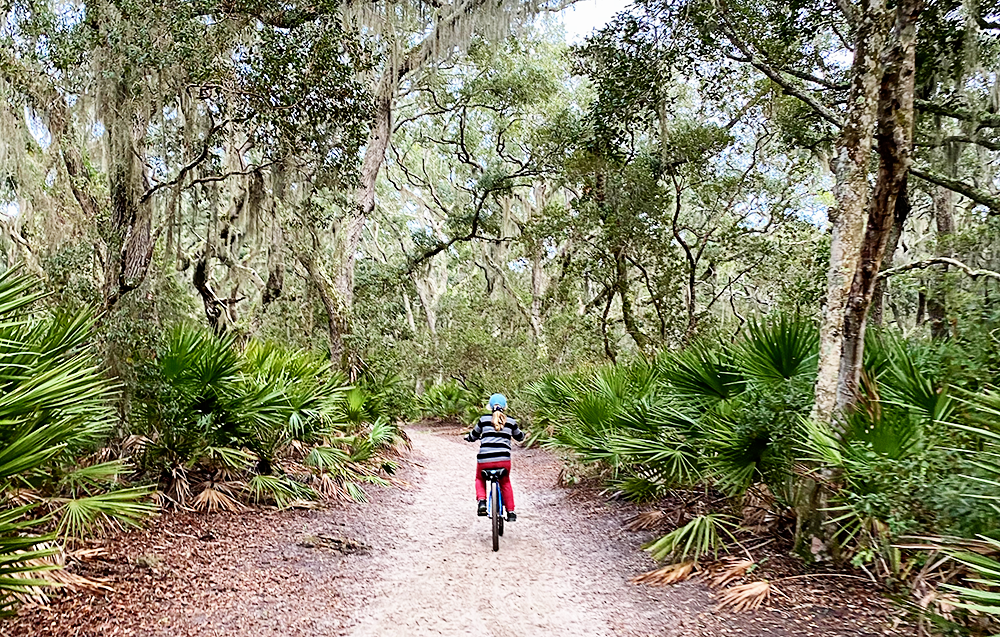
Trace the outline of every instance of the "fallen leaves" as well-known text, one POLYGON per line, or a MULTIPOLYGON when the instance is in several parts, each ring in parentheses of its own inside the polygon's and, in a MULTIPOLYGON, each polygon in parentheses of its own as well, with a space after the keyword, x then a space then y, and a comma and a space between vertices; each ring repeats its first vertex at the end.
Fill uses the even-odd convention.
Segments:
POLYGON ((675 584, 689 579, 694 573, 697 567, 696 562, 692 560, 670 565, 639 575, 630 580, 634 583, 656 586, 666 586, 675 584))
POLYGON ((661 510, 653 510, 640 513, 627 521, 623 528, 628 531, 644 531, 658 528, 666 517, 666 513, 661 510))
POLYGON ((730 607, 733 611, 756 610, 770 597, 772 590, 771 582, 765 580, 761 580, 731 587, 719 595, 719 609, 730 607))

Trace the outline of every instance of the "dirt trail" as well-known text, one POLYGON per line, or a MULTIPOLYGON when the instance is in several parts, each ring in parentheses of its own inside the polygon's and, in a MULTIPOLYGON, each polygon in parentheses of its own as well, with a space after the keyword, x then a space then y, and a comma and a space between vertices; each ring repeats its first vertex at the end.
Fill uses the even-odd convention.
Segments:
POLYGON ((168 515, 143 530, 120 534, 107 541, 102 552, 77 567, 77 573, 104 581, 105 591, 59 595, 47 608, 23 608, 15 620, 0 624, 0 637, 103 637, 126 635, 149 637, 419 637, 436 635, 486 637, 557 637, 846 636, 903 634, 887 627, 888 605, 852 580, 795 580, 771 606, 752 613, 719 612, 709 591, 696 580, 663 589, 632 585, 628 578, 655 566, 637 547, 650 536, 623 531, 623 522, 635 509, 605 500, 590 490, 557 487, 561 463, 545 451, 515 449, 513 475, 519 521, 508 525, 498 553, 491 551, 488 520, 476 516, 473 486, 476 446, 462 442, 459 431, 410 429, 413 450, 404 461, 399 476, 409 487, 373 488, 371 502, 313 510, 168 515))
POLYGON ((361 593, 372 599, 349 634, 353 637, 379 637, 390 634, 506 636, 544 635, 548 637, 603 637, 615 634, 603 607, 622 600, 612 600, 618 586, 595 590, 592 584, 600 552, 587 551, 593 558, 583 558, 580 544, 590 541, 558 508, 567 506, 557 491, 531 484, 532 471, 517 471, 526 459, 517 457, 512 475, 519 520, 507 525, 499 553, 491 550, 488 519, 476 517, 472 486, 475 464, 475 446, 453 439, 414 430, 411 434, 415 458, 423 467, 421 487, 398 520, 389 550, 376 552, 365 569, 369 573, 381 573, 381 579, 361 593))
POLYGON ((457 432, 409 431, 418 470, 413 491, 379 510, 372 530, 396 529, 394 533, 366 533, 376 543, 369 555, 348 567, 344 599, 355 601, 349 637, 375 637, 389 635, 429 635, 491 637, 634 637, 708 635, 889 635, 878 616, 883 610, 849 602, 839 608, 837 598, 822 591, 789 610, 778 608, 739 614, 714 611, 716 603, 704 586, 694 581, 665 589, 630 584, 630 577, 656 566, 638 547, 646 537, 622 530, 624 519, 634 511, 594 498, 592 492, 557 487, 560 464, 552 455, 540 450, 515 449, 512 476, 519 521, 507 525, 499 553, 492 552, 488 520, 476 517, 474 496, 475 446, 462 441, 457 432))

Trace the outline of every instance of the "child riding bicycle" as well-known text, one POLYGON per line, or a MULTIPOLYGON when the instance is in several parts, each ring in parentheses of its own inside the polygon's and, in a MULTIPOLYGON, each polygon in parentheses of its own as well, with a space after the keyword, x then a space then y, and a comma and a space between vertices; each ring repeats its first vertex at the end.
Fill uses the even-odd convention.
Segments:
POLYGON ((478 501, 477 514, 481 516, 487 516, 486 485, 481 472, 485 469, 502 468, 508 470, 499 481, 504 506, 507 510, 507 521, 516 521, 514 498, 509 476, 511 467, 511 440, 523 441, 524 435, 513 418, 507 417, 504 411, 507 406, 507 399, 502 394, 495 394, 490 397, 489 403, 491 414, 483 415, 465 438, 466 442, 482 441, 477 456, 476 483, 476 496, 478 501))

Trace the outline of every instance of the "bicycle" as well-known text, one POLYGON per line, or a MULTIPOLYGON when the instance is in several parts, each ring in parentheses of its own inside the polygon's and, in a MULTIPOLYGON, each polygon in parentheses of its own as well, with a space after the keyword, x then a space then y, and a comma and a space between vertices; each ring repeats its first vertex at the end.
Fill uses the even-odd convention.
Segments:
POLYGON ((499 551, 499 538, 504 534, 504 509, 499 480, 507 473, 507 469, 499 468, 495 469, 484 469, 480 472, 487 483, 487 515, 491 519, 492 531, 492 548, 494 552, 499 551))

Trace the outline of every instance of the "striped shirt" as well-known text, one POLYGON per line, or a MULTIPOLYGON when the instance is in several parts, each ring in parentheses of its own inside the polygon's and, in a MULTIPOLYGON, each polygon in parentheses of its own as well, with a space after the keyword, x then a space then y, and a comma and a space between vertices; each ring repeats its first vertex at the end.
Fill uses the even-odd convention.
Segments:
POLYGON ((505 425, 502 430, 496 431, 492 423, 492 415, 483 415, 465 439, 469 442, 482 439, 477 458, 477 463, 485 463, 511 461, 511 438, 519 442, 524 440, 524 432, 519 429, 515 420, 508 416, 505 425))

